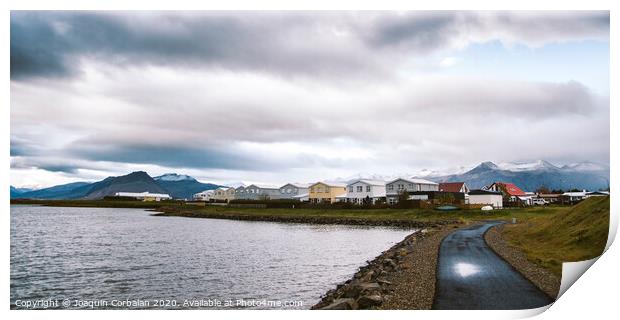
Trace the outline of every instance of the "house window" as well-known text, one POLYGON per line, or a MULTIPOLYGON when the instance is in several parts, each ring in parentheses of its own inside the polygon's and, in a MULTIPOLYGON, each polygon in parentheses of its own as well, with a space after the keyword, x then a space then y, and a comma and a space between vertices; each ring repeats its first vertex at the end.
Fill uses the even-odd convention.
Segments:
POLYGON ((395 185, 391 184, 389 185, 388 186, 388 190, 393 191, 394 190, 394 186, 395 185))
POLYGON ((357 186, 356 189, 357 192, 362 192, 363 191, 363 187, 361 186, 357 186))
POLYGON ((390 205, 396 204, 395 203, 395 199, 393 198, 389 198, 388 201, 390 205))
POLYGON ((404 185, 402 184, 398 184, 398 190, 400 191, 404 190, 404 185))
POLYGON ((366 192, 370 192, 371 190, 371 186, 366 186, 366 192))
POLYGON ((353 186, 349 186, 348 188, 348 192, 353 192, 353 186))

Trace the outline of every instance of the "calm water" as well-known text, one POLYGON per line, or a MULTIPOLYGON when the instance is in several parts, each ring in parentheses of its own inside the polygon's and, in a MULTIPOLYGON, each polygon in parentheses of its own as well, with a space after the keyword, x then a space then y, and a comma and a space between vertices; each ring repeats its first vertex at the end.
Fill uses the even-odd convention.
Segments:
POLYGON ((135 209, 79 208, 61 208, 30 206, 11 206, 11 287, 10 292, 12 308, 16 308, 16 300, 23 309, 26 303, 51 300, 59 302, 69 298, 70 307, 125 308, 123 304, 131 307, 146 301, 140 308, 185 308, 194 306, 208 308, 219 302, 218 309, 231 308, 245 308, 307 309, 319 300, 320 295, 338 283, 347 279, 362 265, 413 231, 349 226, 328 226, 171 217, 152 217, 148 211, 135 209))

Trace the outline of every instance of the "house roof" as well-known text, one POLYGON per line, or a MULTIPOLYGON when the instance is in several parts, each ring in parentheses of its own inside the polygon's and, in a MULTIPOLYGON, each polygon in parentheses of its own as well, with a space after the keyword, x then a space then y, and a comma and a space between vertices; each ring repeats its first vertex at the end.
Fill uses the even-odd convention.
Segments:
POLYGON ((527 194, 513 183, 497 182, 493 183, 499 185, 504 186, 504 189, 505 187, 507 193, 512 196, 524 196, 527 194))
POLYGON ((459 192, 463 188, 464 182, 445 182, 443 183, 439 183, 439 191, 450 192, 459 192))
POLYGON ((351 185, 360 182, 370 185, 377 186, 385 186, 386 182, 384 181, 378 180, 362 179, 358 179, 349 183, 348 185, 351 185))
POLYGON ((500 192, 498 192, 486 190, 470 190, 469 195, 500 195, 501 197, 502 193, 500 192))
POLYGON ((116 192, 115 194, 116 196, 135 197, 154 197, 169 198, 171 197, 167 194, 155 193, 145 192, 116 192))
POLYGON ((561 195, 565 196, 585 196, 586 194, 586 192, 584 191, 580 191, 576 192, 566 192, 561 195))
POLYGON ((562 194, 538 194, 538 197, 543 198, 553 198, 558 197, 562 194))
POLYGON ((389 184, 390 184, 399 180, 401 180, 416 184, 423 184, 438 185, 438 183, 429 180, 418 178, 398 178, 386 183, 389 184))
POLYGON ((591 192, 587 192, 586 195, 610 195, 610 193, 606 191, 595 191, 591 192))
POLYGON ((318 184, 322 184, 326 185, 330 187, 346 187, 347 185, 347 184, 342 182, 326 181, 320 181, 322 182, 317 182, 313 184, 310 185, 313 186, 318 184))
POLYGON ((279 187, 277 186, 265 184, 252 184, 246 187, 247 188, 256 187, 262 189, 279 189, 279 187))
POLYGON ((298 183, 294 182, 292 183, 287 183, 280 187, 281 188, 282 188, 288 185, 291 185, 297 188, 310 188, 308 187, 312 184, 308 183, 298 183))
POLYGON ((196 193, 197 194, 207 194, 214 193, 215 190, 209 189, 210 190, 206 190, 196 193))

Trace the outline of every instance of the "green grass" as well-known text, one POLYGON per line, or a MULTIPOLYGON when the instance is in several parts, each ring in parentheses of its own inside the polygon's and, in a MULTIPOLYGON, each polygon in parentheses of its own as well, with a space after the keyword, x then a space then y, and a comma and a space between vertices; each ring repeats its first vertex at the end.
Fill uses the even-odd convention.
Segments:
POLYGON ((525 252, 529 260, 549 270, 561 277, 561 266, 562 262, 580 261, 594 258, 602 254, 607 241, 610 215, 610 197, 591 197, 574 206, 561 211, 556 214, 527 218, 515 225, 507 225, 503 233, 509 243, 525 252))
POLYGON ((248 216, 305 217, 338 218, 348 218, 370 220, 412 220, 425 222, 448 219, 466 222, 491 219, 496 220, 507 220, 513 217, 521 219, 544 215, 551 215, 565 209, 565 207, 531 208, 517 208, 484 212, 480 210, 464 210, 445 212, 429 209, 312 209, 268 208, 264 209, 248 208, 233 208, 212 206, 202 207, 194 207, 184 206, 180 207, 162 208, 168 215, 189 216, 198 217, 202 215, 216 214, 220 216, 236 216, 241 215, 248 216))
POLYGON ((198 217, 202 214, 207 215, 212 214, 236 216, 241 215, 261 216, 302 217, 343 218, 351 218, 371 220, 401 220, 434 221, 445 219, 456 219, 466 222, 491 219, 496 220, 507 220, 515 217, 520 220, 541 216, 549 216, 566 209, 566 207, 541 207, 519 208, 489 211, 473 210, 462 210, 446 212, 428 209, 318 209, 298 208, 294 209, 288 208, 233 208, 222 206, 208 206, 202 207, 176 202, 167 201, 155 202, 107 200, 17 200, 13 199, 10 204, 35 204, 49 206, 82 207, 140 208, 160 209, 170 215, 198 217))

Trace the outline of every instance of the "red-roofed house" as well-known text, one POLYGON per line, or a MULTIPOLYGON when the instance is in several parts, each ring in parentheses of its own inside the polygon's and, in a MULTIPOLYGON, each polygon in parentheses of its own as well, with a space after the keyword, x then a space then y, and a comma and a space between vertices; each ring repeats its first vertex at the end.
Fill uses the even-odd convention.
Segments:
POLYGON ((523 205, 531 205, 532 203, 531 196, 527 194, 513 183, 499 182, 494 182, 494 183, 484 188, 486 190, 500 192, 504 195, 504 198, 508 200, 509 203, 519 203, 523 205))
POLYGON ((445 192, 449 192, 468 193, 469 189, 465 183, 466 182, 446 182, 442 183, 439 183, 439 191, 445 192))

